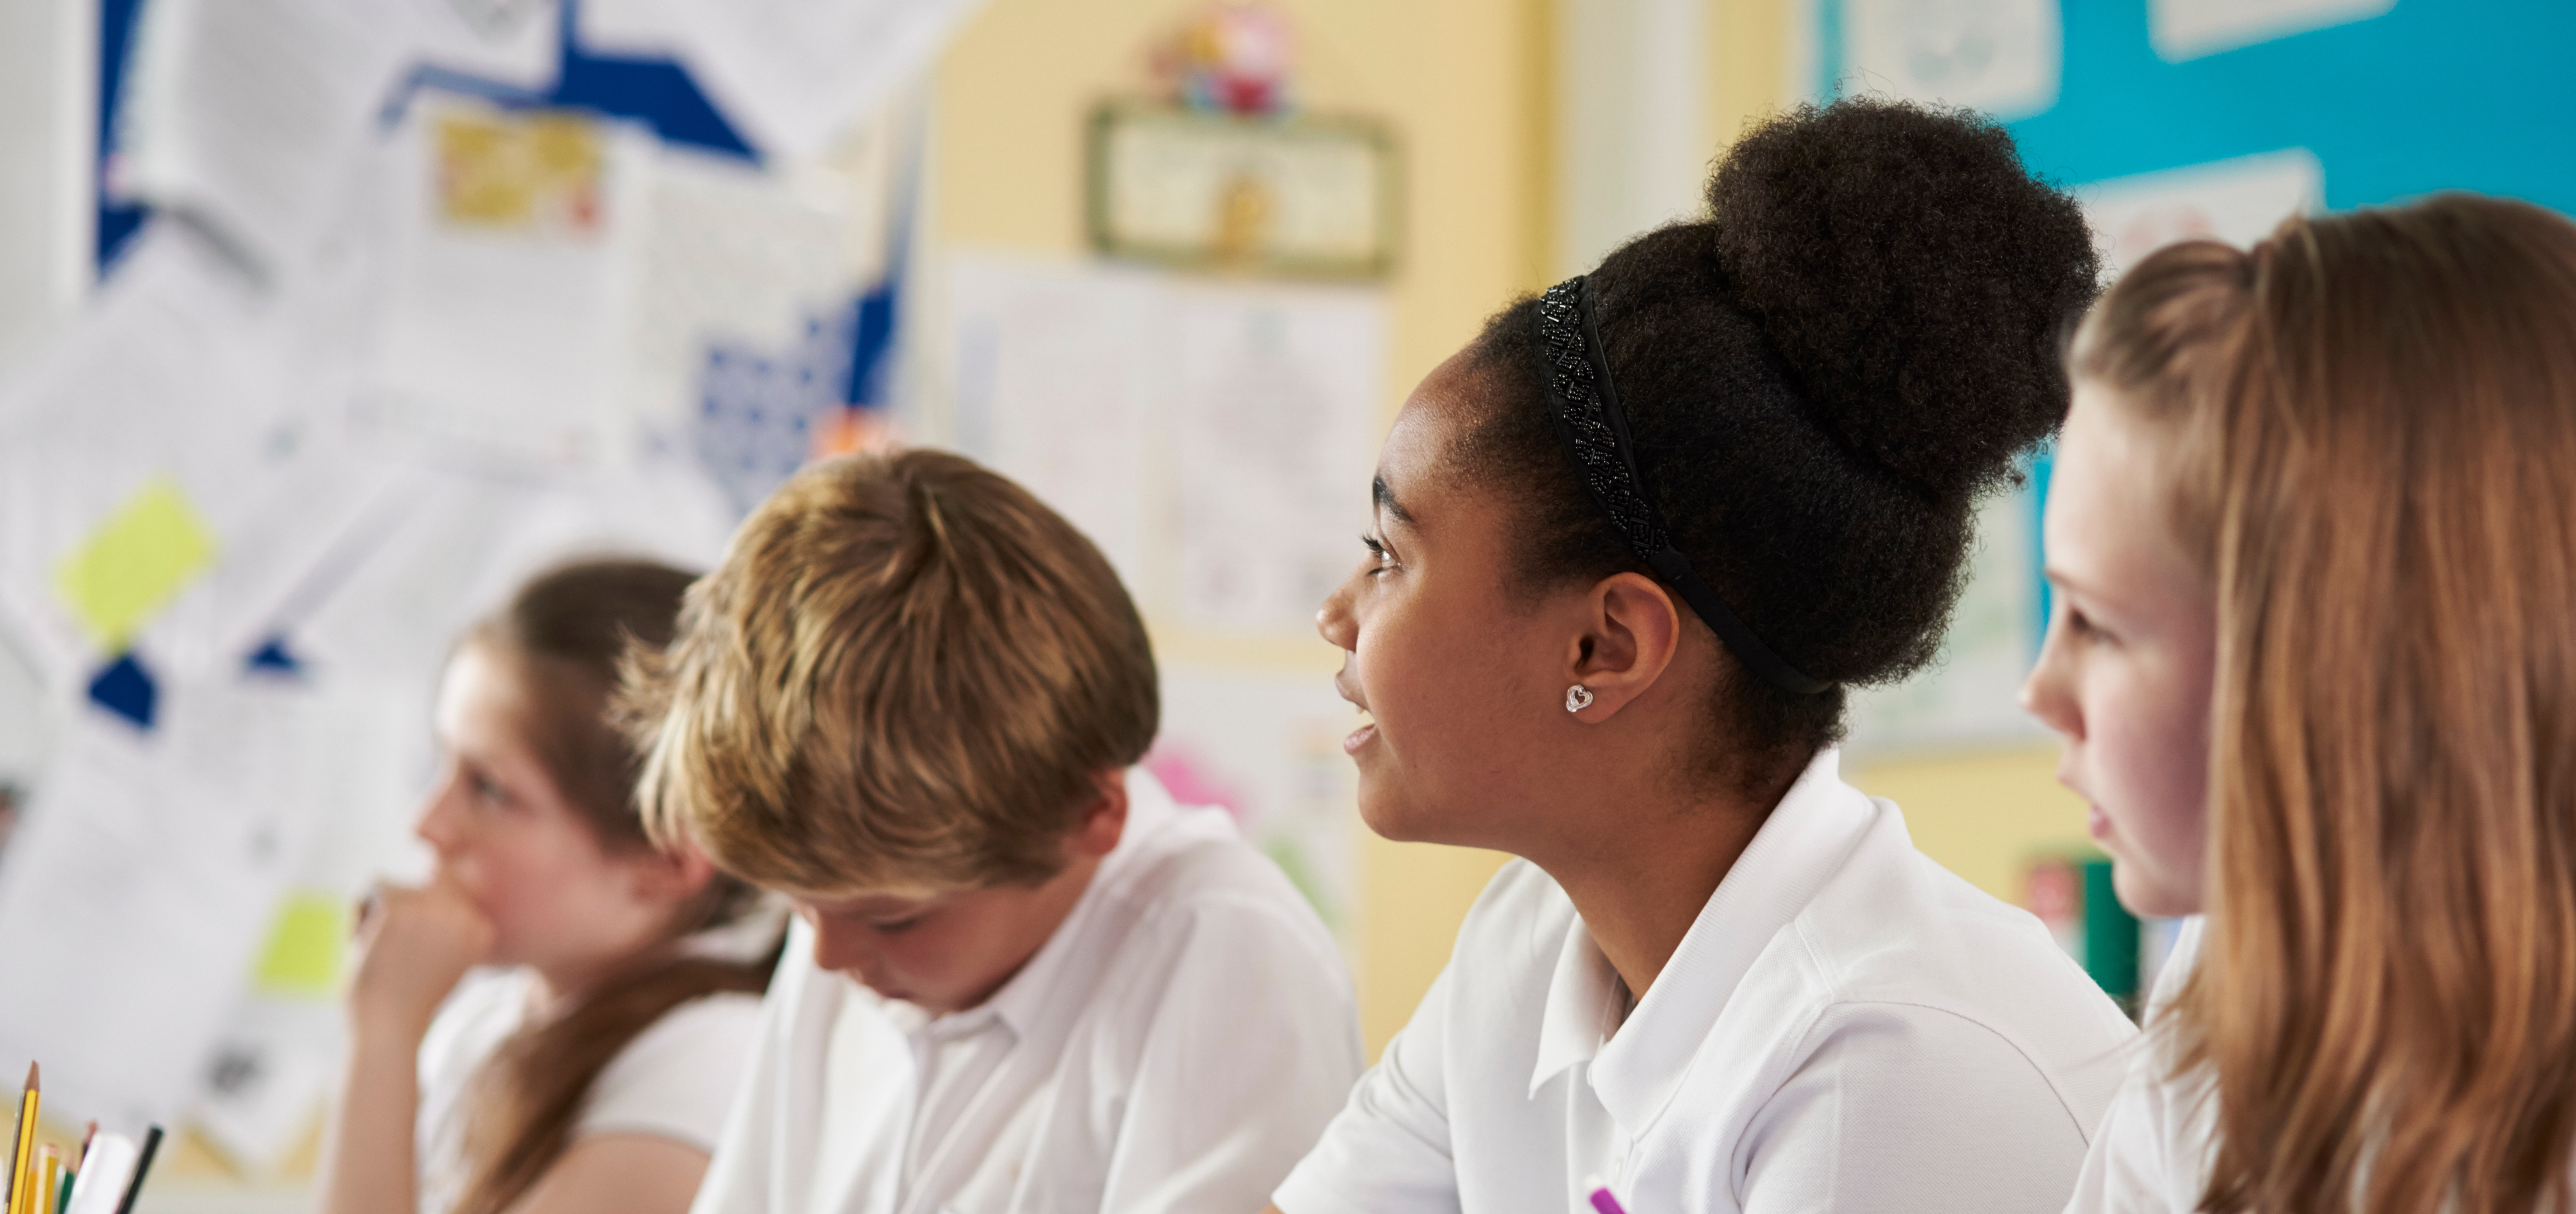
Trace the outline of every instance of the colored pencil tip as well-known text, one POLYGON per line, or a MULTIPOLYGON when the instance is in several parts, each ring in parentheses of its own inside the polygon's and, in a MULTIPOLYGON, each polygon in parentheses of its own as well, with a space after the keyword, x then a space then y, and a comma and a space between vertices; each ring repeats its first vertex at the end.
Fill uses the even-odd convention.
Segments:
POLYGON ((38 1065, 35 1061, 31 1061, 28 1075, 25 1086, 28 1091, 40 1091, 40 1079, 38 1065))

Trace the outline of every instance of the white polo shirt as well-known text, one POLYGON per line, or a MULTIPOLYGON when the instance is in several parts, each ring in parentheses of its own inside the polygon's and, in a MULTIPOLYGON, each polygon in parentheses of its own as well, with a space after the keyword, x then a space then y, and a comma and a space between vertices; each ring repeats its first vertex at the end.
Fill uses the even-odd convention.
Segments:
MULTIPOLYGON (((2155 1211, 2188 1214, 2197 1210, 2214 1156, 2215 1110, 2213 1086, 2206 1070, 2175 1078, 2172 1035, 2152 1030, 2135 1053, 2134 1065, 2102 1123, 2066 1210, 2070 1214, 2148 1214, 2155 1211)), ((2197 916, 2185 921, 2150 997, 2148 1023, 2151 1030, 2197 964, 2207 921, 2197 916)))
POLYGON ((1340 1107, 1363 1063, 1350 977, 1318 915, 1277 868, 1244 842, 1222 810, 1178 808, 1152 777, 1131 769, 1127 828, 1062 926, 985 1005, 938 1018, 814 966, 811 931, 798 921, 770 990, 754 1062, 697 1198, 693 1214, 935 1214, 939 1212, 1256 1211, 1340 1107))
POLYGON ((1607 1178, 1631 1214, 2058 1211, 2072 1186, 2091 1130, 2121 1078, 2120 1048, 2134 1029, 2033 918, 1978 891, 1914 850, 1897 808, 1843 784, 1830 750, 1808 768, 1721 883, 1645 997, 1630 1010, 1628 993, 1556 883, 1525 861, 1506 866, 1468 914, 1449 965, 1317 1147, 1273 1197, 1286 1214, 1382 1214, 1387 1211, 1588 1211, 1586 1177, 1607 1178))

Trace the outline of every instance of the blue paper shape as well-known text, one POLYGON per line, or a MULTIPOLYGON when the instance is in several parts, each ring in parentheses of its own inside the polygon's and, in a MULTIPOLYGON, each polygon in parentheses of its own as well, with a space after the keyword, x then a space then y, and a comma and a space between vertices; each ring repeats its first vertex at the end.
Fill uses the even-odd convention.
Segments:
POLYGON ((101 671, 90 683, 86 693, 92 703, 128 721, 139 729, 150 730, 155 726, 158 690, 156 680, 133 651, 128 651, 101 671))
POLYGON ((245 671, 253 675, 276 676, 294 678, 301 677, 305 671, 303 663, 288 647, 286 637, 280 635, 269 638, 246 659, 245 671))

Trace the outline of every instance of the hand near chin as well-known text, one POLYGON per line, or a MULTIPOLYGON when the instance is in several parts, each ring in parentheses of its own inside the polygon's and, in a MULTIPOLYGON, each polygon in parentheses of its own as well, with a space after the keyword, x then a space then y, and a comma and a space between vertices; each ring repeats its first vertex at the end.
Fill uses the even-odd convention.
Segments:
POLYGON ((437 1009, 467 971, 487 959, 493 944, 493 927, 461 890, 446 882, 418 888, 380 882, 362 905, 355 933, 360 958, 348 997, 352 1023, 361 1032, 390 1032, 414 1041, 425 1032, 437 1009))

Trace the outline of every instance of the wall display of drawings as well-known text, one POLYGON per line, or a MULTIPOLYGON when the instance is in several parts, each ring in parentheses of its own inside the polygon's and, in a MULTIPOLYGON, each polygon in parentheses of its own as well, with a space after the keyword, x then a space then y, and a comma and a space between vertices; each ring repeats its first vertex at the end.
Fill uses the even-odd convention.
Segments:
MULTIPOLYGON (((2576 162, 2563 155, 2563 133, 2576 123, 2576 93, 2560 87, 2560 51, 2576 34, 2576 10, 2495 0, 2432 4, 2374 0, 2144 0, 2099 4, 2043 0, 1803 0, 1794 40, 1817 96, 1871 92, 1978 108, 2004 121, 2033 170, 2071 186, 2092 221, 2108 274, 2118 274, 2164 243, 2203 236, 2248 246, 2290 214, 2386 203, 2450 187, 2504 194, 2576 212, 2576 162)), ((2037 525, 2049 467, 2042 455, 2026 490, 1986 508, 1971 581, 1940 663, 1906 684, 1857 696, 1853 745, 1863 750, 1897 750, 2038 737, 2008 699, 2035 652, 2048 606, 2037 525)))
POLYGON ((1162 673, 1162 731, 1145 764, 1182 803, 1226 808, 1249 839, 1280 866, 1314 904, 1348 951, 1357 941, 1357 859, 1361 825, 1356 810, 1356 772, 1338 744, 1359 719, 1321 674, 1286 675, 1167 664, 1162 673))
POLYGON ((1046 263, 997 257, 960 257, 945 278, 955 436, 960 448, 1032 487, 1100 544, 1149 615, 1197 632, 1311 637, 1314 611, 1358 560, 1354 535, 1366 525, 1370 468, 1383 414, 1384 309, 1372 289, 1198 281, 1127 267, 1046 263))
POLYGON ((273 0, 146 0, 129 41, 111 37, 115 202, 152 216, 121 247, 82 319, 0 382, 0 723, 31 725, 1 753, 0 783, 30 787, 21 822, 0 852, 0 966, 29 997, 0 1000, 0 1062, 44 1061, 50 1110, 136 1130, 146 1120, 191 1125, 249 1173, 275 1168, 311 1126, 336 1056, 345 907, 368 878, 426 872, 407 823, 430 774, 429 697, 453 637, 530 573, 571 555, 615 551, 704 568, 745 508, 806 459, 892 425, 892 350, 917 172, 918 109, 905 90, 972 0, 844 0, 702 5, 273 0))
POLYGON ((1356 565, 1383 405, 1384 306, 1373 290, 1188 279, 1134 267, 977 256, 955 258, 942 280, 954 438, 959 447, 1029 486, 1100 545, 1159 632, 1311 646, 1315 672, 1291 675, 1165 661, 1161 736, 1147 763, 1184 802, 1222 805, 1311 898, 1347 944, 1355 939, 1357 826, 1351 770, 1338 745, 1355 715, 1330 687, 1328 651, 1312 631, 1315 609, 1356 565))

